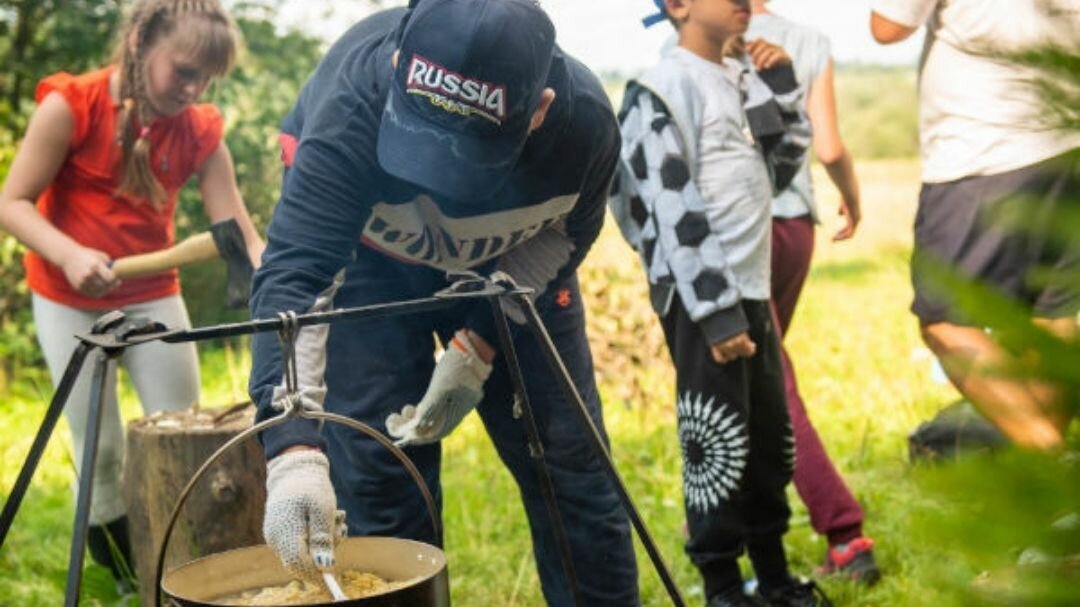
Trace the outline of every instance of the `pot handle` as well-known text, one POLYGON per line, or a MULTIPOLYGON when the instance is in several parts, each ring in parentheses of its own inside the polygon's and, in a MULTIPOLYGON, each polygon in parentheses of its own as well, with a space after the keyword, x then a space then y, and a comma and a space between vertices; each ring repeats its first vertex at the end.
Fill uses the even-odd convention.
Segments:
POLYGON ((262 431, 281 424, 292 418, 302 418, 335 422, 352 428, 370 437, 388 450, 400 461, 419 488, 426 505, 437 541, 441 544, 442 540, 441 519, 430 491, 415 465, 405 453, 384 436, 365 423, 343 416, 323 411, 309 411, 297 408, 256 424, 232 438, 211 455, 196 472, 183 489, 171 514, 162 539, 162 544, 159 550, 155 574, 155 596, 154 605, 162 606, 162 583, 164 572, 164 562, 170 538, 182 508, 197 482, 204 476, 208 469, 237 444, 262 431))

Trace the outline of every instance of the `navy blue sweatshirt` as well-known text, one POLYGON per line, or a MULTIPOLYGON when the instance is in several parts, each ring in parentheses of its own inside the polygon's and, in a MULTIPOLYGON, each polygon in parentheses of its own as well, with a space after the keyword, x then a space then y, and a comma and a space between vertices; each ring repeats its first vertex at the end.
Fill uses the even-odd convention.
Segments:
MULTIPOLYGON (((603 223, 606 193, 621 148, 618 125, 601 84, 584 66, 557 48, 547 83, 557 94, 543 125, 530 136, 509 181, 486 200, 451 200, 393 177, 380 168, 376 156, 376 138, 393 73, 392 58, 406 9, 391 9, 358 22, 333 45, 302 90, 296 105, 282 123, 282 152, 286 167, 281 196, 270 223, 263 264, 254 277, 251 311, 253 319, 273 318, 281 311, 307 312, 340 270, 349 264, 357 247, 369 247, 396 264, 419 271, 472 269, 484 272, 501 269, 538 291, 574 272, 598 234, 603 223)), ((282 382, 280 351, 275 335, 263 334, 253 338, 253 367, 249 388, 262 420, 275 413, 270 403, 274 387, 282 382)), ((295 444, 322 445, 314 424, 291 422, 263 433, 264 445, 268 458, 295 444)), ((460 323, 496 344, 490 306, 480 300, 460 323)), ((415 294, 385 292, 386 302, 411 299, 415 294)))

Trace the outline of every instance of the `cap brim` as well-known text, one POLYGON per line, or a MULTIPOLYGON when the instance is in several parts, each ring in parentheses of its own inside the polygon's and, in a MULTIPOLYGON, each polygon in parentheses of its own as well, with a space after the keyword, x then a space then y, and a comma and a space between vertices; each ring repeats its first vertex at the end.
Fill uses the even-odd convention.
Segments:
POLYGON ((377 141, 377 158, 382 168, 392 175, 421 187, 426 190, 458 200, 483 199, 497 191, 509 177, 524 144, 524 136, 484 137, 449 130, 434 124, 412 109, 409 103, 402 100, 400 91, 392 87, 384 110, 377 141))

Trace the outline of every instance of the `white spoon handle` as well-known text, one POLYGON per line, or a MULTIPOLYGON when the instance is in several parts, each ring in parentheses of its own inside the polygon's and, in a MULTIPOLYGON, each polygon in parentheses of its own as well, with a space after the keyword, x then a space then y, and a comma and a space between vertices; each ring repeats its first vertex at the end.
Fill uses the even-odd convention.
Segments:
POLYGON ((323 572, 322 575, 325 585, 331 594, 335 602, 348 601, 348 596, 344 593, 334 575, 330 572, 323 572))

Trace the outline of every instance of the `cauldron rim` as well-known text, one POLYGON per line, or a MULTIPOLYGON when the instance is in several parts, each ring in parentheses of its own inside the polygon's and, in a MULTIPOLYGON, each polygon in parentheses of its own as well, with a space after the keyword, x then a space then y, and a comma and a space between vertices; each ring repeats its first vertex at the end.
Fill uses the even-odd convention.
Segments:
MULTIPOLYGON (((262 586, 285 584, 292 580, 267 544, 258 544, 199 557, 169 570, 161 579, 161 591, 172 604, 214 607, 225 606, 220 598, 262 586), (192 598, 201 595, 186 588, 177 589, 177 578, 186 574, 197 574, 203 569, 217 569, 223 566, 227 569, 226 575, 234 569, 238 572, 247 572, 250 577, 253 567, 262 565, 260 571, 270 577, 266 580, 254 584, 237 582, 236 586, 213 592, 213 598, 192 598), (252 565, 237 565, 246 561, 252 565)), ((365 605, 420 589, 440 595, 439 586, 447 587, 442 593, 448 594, 448 578, 446 554, 436 546, 410 539, 376 536, 343 538, 336 549, 339 565, 345 568, 360 568, 389 579, 398 579, 364 565, 350 567, 350 563, 357 559, 359 554, 365 555, 389 548, 413 554, 423 572, 404 578, 411 582, 406 586, 366 597, 339 602, 304 603, 301 607, 348 607, 354 605, 365 605)), ((392 563, 381 560, 375 561, 380 563, 384 572, 392 563)), ((189 587, 188 582, 178 582, 189 587)), ((405 565, 399 561, 396 565, 405 565)))

